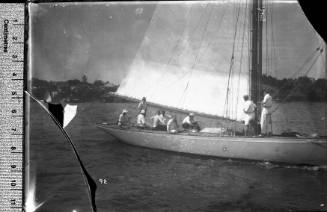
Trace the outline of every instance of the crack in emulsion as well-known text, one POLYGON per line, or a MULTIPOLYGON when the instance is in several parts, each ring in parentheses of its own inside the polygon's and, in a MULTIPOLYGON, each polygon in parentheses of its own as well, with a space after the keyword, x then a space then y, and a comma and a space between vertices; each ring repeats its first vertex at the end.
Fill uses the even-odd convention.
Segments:
MULTIPOLYGON (((97 210, 96 204, 95 201, 95 195, 97 187, 95 182, 91 176, 87 171, 82 161, 74 144, 72 140, 68 134, 63 127, 63 121, 59 121, 56 115, 58 114, 53 114, 44 104, 27 91, 24 91, 27 96, 28 96, 36 102, 46 111, 65 137, 70 144, 74 152, 74 154, 79 163, 84 179, 84 180, 88 187, 88 191, 90 202, 91 202, 92 212, 96 212, 97 210)), ((61 117, 65 116, 64 115, 59 113, 58 115, 61 117)), ((47 104, 51 105, 51 102, 47 104)), ((62 107, 61 103, 58 107, 60 106, 62 107)), ((63 114, 63 110, 61 110, 62 112, 63 114)))

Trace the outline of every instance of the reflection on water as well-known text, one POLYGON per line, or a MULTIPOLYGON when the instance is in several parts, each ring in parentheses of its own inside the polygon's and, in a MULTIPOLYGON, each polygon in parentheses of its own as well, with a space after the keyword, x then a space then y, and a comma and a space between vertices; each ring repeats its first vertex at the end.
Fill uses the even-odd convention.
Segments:
MULTIPOLYGON (((291 166, 287 167, 266 163, 237 161, 154 150, 126 145, 111 137, 95 127, 96 122, 112 120, 117 117, 122 106, 118 104, 88 104, 79 104, 77 116, 67 128, 77 148, 86 167, 98 184, 96 200, 99 211, 279 211, 302 210, 327 210, 327 170, 316 167, 302 168, 291 166), (103 183, 104 178, 108 183, 103 183)), ((71 211, 75 208, 79 211, 89 211, 86 187, 82 179, 79 169, 68 144, 54 127, 46 123, 46 117, 34 108, 32 103, 31 142, 32 163, 36 164, 34 171, 37 175, 37 189, 39 202, 46 200, 40 211, 71 211)), ((133 107, 133 104, 125 107, 133 107)))

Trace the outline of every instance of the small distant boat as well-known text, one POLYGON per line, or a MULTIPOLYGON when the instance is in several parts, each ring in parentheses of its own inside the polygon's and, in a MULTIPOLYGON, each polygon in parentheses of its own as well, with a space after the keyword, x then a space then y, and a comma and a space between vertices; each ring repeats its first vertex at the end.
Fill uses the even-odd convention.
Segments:
MULTIPOLYGON (((224 7, 221 3, 215 7, 201 7, 206 11, 202 14, 207 14, 207 8, 211 8, 204 28, 200 28, 201 36, 186 36, 184 30, 180 39, 172 39, 171 34, 163 35, 166 29, 162 30, 159 24, 154 22, 161 20, 167 6, 157 7, 155 14, 160 17, 153 18, 153 28, 149 27, 147 32, 152 35, 152 39, 147 37, 144 42, 144 49, 140 48, 140 53, 131 69, 130 76, 125 79, 117 91, 117 95, 138 97, 142 95, 147 96, 147 91, 153 102, 159 105, 166 104, 172 108, 178 108, 177 112, 196 111, 197 116, 208 116, 218 110, 220 110, 217 115, 222 119, 227 118, 230 120, 219 120, 220 124, 231 120, 240 125, 239 116, 243 111, 239 100, 243 94, 250 94, 251 98, 256 104, 262 100, 262 77, 263 61, 262 57, 263 41, 263 22, 270 23, 264 19, 266 8, 263 8, 263 0, 254 0, 249 3, 237 5, 242 9, 244 23, 238 22, 240 8, 236 18, 221 16, 222 21, 217 25, 219 29, 211 31, 207 28, 210 22, 212 8, 218 9, 217 14, 224 14, 224 10, 230 9, 230 17, 235 13, 236 9, 228 4, 224 7), (209 33, 218 32, 216 43, 214 38, 203 41, 209 33), (205 64, 216 59, 218 67, 213 69, 211 64, 205 64), (199 70, 194 70, 201 57, 206 57, 199 66, 199 70), (167 47, 158 50, 159 42, 164 42, 167 47), (234 67, 240 67, 239 73, 233 75, 234 67), (193 65, 187 70, 191 57, 194 61, 193 65), (194 46, 190 45, 188 39, 195 39, 194 46), (194 53, 195 44, 199 45, 198 53, 194 53), (230 37, 226 34, 234 32, 234 36, 230 37), (178 52, 185 49, 185 55, 178 52), (250 21, 245 21, 246 17, 250 17, 250 21), (173 46, 168 42, 177 42, 173 46), (159 53, 157 59, 153 53, 159 53), (230 62, 226 58, 231 54, 230 62), (210 45, 218 44, 215 48, 210 45), (239 26, 244 30, 237 30, 239 26), (213 54, 219 54, 214 58, 213 54), (249 31, 251 35, 246 36, 249 31), (231 22, 236 19, 236 23, 231 22), (172 48, 172 52, 167 51, 172 48), (154 95, 155 91, 159 95, 154 95), (220 32, 221 27, 224 31, 220 32)), ((260 128, 255 126, 255 136, 251 137, 227 135, 210 133, 184 133, 170 134, 165 132, 128 128, 124 129, 114 125, 100 124, 96 126, 119 140, 128 144, 155 149, 217 157, 296 164, 317 165, 327 165, 327 141, 325 137, 311 136, 302 136, 286 137, 280 136, 262 137, 258 136, 260 128)), ((198 29, 197 24, 193 21, 199 16, 191 15, 198 10, 189 6, 187 12, 189 19, 182 18, 178 20, 186 26, 195 25, 194 29, 198 29)), ((317 48, 315 52, 317 58, 323 58, 324 47, 317 48)), ((260 109, 260 104, 256 113, 255 123, 259 123, 260 109)), ((173 25, 174 21, 169 22, 169 16, 165 16, 168 20, 165 26, 169 23, 173 25)), ((270 51, 266 46, 266 55, 270 51)), ((220 119, 212 116, 216 120, 220 119)), ((176 10, 180 10, 179 6, 176 10)))

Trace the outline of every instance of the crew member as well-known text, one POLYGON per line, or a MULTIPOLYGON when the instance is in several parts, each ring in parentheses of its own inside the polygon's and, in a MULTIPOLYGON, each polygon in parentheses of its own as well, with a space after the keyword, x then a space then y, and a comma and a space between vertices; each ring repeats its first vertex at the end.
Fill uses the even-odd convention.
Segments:
POLYGON ((118 122, 118 126, 124 127, 125 126, 129 126, 130 124, 130 120, 127 114, 128 112, 125 108, 119 116, 118 122))
POLYGON ((167 125, 167 132, 170 133, 177 133, 178 131, 178 125, 176 115, 174 115, 168 120, 167 125))
POLYGON ((159 116, 160 124, 165 125, 167 125, 168 118, 165 114, 165 112, 166 111, 162 110, 159 116))
POLYGON ((185 117, 182 123, 182 127, 187 130, 191 130, 200 131, 200 128, 197 122, 194 118, 194 114, 192 113, 189 114, 189 115, 185 117))
POLYGON ((147 110, 147 104, 146 97, 143 97, 139 104, 138 105, 139 114, 142 110, 144 110, 146 115, 147 110))
POLYGON ((140 128, 144 128, 146 127, 145 116, 145 110, 140 110, 142 111, 138 114, 137 119, 137 127, 140 128))
POLYGON ((161 116, 161 112, 162 111, 158 110, 156 115, 150 118, 153 119, 153 129, 156 130, 161 130, 165 131, 167 126, 166 127, 166 123, 163 122, 161 116))
POLYGON ((248 95, 244 95, 243 97, 244 101, 244 105, 243 109, 244 115, 245 113, 244 122, 246 127, 245 132, 245 136, 251 135, 253 131, 253 127, 254 123, 253 123, 255 119, 255 112, 256 106, 253 102, 249 97, 248 95))
POLYGON ((271 114, 272 102, 272 98, 270 95, 268 90, 264 90, 264 98, 262 102, 262 109, 260 122, 261 128, 261 135, 268 135, 268 136, 272 134, 272 125, 271 114))

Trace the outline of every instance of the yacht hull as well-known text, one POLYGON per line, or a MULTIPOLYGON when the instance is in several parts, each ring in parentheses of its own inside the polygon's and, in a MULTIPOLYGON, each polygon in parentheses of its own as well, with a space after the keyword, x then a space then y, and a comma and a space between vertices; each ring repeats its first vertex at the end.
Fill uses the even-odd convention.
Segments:
POLYGON ((327 140, 320 138, 299 138, 277 137, 238 137, 211 135, 206 135, 199 133, 187 133, 169 134, 165 132, 133 129, 122 129, 116 126, 97 124, 98 127, 121 141, 128 144, 155 149, 208 156, 212 156, 224 158, 263 161, 275 162, 293 164, 320 165, 327 165, 327 140))

